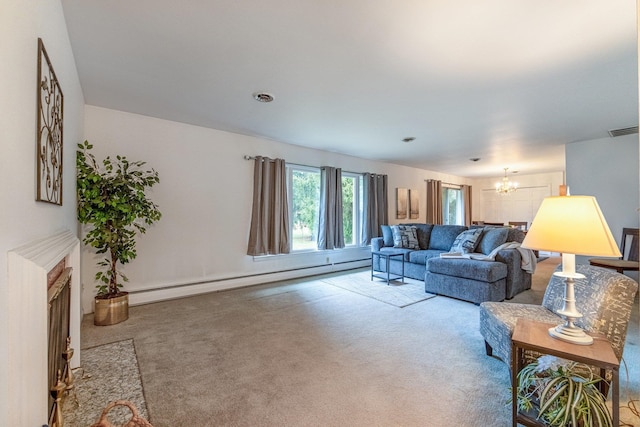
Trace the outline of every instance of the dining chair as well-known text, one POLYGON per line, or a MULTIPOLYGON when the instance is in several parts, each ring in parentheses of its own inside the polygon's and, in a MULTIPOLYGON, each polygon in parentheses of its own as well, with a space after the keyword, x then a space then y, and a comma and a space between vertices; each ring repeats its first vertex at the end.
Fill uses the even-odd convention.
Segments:
POLYGON ((509 221, 508 224, 510 226, 521 229, 522 231, 526 231, 527 230, 528 222, 524 221, 509 221))
POLYGON ((593 258, 589 259, 590 264, 592 265, 616 270, 619 273, 624 273, 624 271, 639 271, 639 247, 638 249, 640 229, 636 228, 623 228, 621 244, 620 249, 622 256, 621 258, 593 258), (630 247, 627 247, 627 243, 630 239, 630 247))

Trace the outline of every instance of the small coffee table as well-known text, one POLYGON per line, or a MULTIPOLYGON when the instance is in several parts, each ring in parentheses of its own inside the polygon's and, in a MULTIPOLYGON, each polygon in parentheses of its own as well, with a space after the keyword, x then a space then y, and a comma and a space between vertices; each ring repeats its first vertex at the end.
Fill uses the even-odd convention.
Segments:
POLYGON ((391 280, 396 280, 400 279, 402 284, 404 281, 404 259, 405 253, 402 251, 372 251, 371 278, 372 281, 374 277, 386 280, 387 286, 391 280), (394 257, 399 257, 402 263, 402 274, 390 274, 390 260, 394 257), (386 260, 386 272, 379 270, 374 270, 374 256, 378 256, 382 259, 386 260))

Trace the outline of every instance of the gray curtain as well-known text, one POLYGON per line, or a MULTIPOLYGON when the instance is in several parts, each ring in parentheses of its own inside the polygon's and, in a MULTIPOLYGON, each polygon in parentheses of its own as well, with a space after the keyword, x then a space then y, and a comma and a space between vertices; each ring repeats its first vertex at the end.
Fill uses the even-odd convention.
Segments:
POLYGON ((317 243, 318 250, 328 249, 345 248, 343 224, 342 187, 342 177, 340 168, 326 167, 321 167, 321 184, 319 214, 319 223, 317 243))
POLYGON ((442 190, 442 183, 438 180, 427 180, 426 211, 426 223, 437 224, 443 224, 442 190))
POLYGON ((381 236, 382 234, 380 226, 388 224, 388 206, 387 175, 380 175, 368 173, 363 173, 363 214, 361 240, 361 245, 369 245, 372 238, 381 236))
POLYGON ((247 255, 262 255, 290 253, 289 225, 289 218, 286 183, 286 174, 285 161, 281 159, 270 159, 265 157, 257 156, 254 162, 254 175, 253 202, 251 224, 247 255))
POLYGON ((461 191, 463 199, 464 217, 464 225, 469 226, 471 225, 472 217, 472 186, 466 185, 461 185, 461 191))

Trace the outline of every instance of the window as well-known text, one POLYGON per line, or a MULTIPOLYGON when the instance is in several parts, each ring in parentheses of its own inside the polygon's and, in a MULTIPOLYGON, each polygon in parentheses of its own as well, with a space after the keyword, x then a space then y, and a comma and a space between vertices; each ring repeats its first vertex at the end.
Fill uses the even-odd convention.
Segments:
POLYGON ((343 226, 345 246, 353 246, 358 244, 358 237, 360 234, 360 219, 362 216, 361 208, 362 204, 361 198, 362 176, 357 174, 349 173, 342 173, 342 192, 343 214, 343 226))
POLYGON ((456 225, 463 225, 464 223, 462 192, 459 188, 445 187, 443 186, 442 190, 443 220, 443 224, 456 225))
POLYGON ((320 183, 320 170, 315 168, 310 168, 299 166, 289 166, 289 179, 288 188, 290 204, 290 227, 292 239, 292 243, 291 247, 292 251, 305 250, 313 250, 317 248, 317 228, 319 213, 320 183))
MULTIPOLYGON (((295 165, 288 165, 288 180, 287 184, 290 208, 291 251, 317 250, 317 236, 321 179, 320 168, 295 165)), ((342 172, 342 181, 343 227, 345 242, 345 246, 358 246, 362 216, 362 175, 354 173, 342 172)))

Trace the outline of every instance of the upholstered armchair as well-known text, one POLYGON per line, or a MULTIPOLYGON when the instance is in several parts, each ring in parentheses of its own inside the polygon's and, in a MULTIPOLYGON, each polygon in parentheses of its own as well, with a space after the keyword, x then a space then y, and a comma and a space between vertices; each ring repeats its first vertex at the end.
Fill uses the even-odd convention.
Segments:
MULTIPOLYGON (((576 265, 576 272, 583 274, 587 278, 575 280, 576 309, 584 316, 575 324, 588 332, 598 332, 604 334, 611 344, 619 361, 622 357, 629 319, 638 287, 638 283, 628 277, 611 270, 588 265, 576 265)), ((555 312, 563 307, 564 279, 553 275, 549 282, 541 305, 500 302, 485 302, 480 304, 480 331, 485 341, 487 356, 495 355, 510 366, 511 350, 511 337, 518 318, 525 318, 546 323, 559 324, 563 321, 555 312)))

